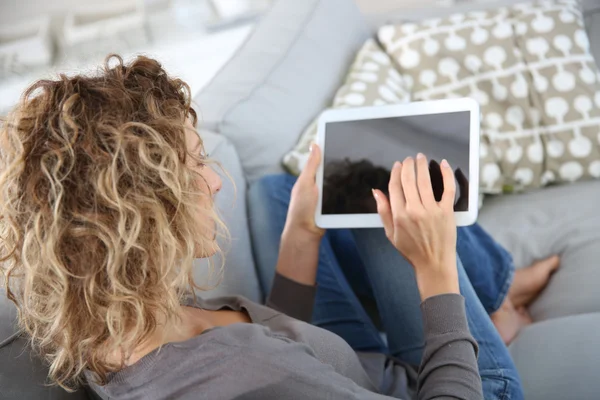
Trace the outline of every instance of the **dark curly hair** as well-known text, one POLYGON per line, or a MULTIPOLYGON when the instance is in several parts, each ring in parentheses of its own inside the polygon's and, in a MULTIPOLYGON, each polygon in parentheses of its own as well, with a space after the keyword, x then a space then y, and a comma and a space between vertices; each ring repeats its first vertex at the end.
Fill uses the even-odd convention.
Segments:
POLYGON ((378 189, 387 195, 390 176, 390 170, 376 166, 371 162, 365 159, 358 161, 345 160, 326 163, 324 174, 323 195, 323 202, 322 213, 328 214, 377 213, 377 208, 372 193, 372 189, 378 189))
MULTIPOLYGON (((352 161, 345 159, 341 161, 330 162, 325 166, 323 190, 323 200, 322 213, 330 214, 376 213, 377 209, 375 201, 372 195, 372 189, 379 189, 388 197, 388 188, 391 172, 385 168, 376 166, 371 162, 365 159, 358 161, 352 161)), ((468 211, 468 180, 460 168, 456 168, 455 174, 459 185, 459 200, 454 206, 455 211, 468 211)), ((434 194, 436 201, 440 201, 444 192, 443 179, 439 163, 430 159, 429 166, 430 177, 434 194)))

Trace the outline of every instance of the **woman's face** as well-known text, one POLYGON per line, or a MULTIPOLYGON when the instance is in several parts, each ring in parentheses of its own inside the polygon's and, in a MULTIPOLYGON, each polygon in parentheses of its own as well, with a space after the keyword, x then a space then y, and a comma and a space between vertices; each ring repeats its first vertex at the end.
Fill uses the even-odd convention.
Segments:
MULTIPOLYGON (((190 120, 186 120, 186 145, 189 153, 195 157, 187 157, 188 167, 198 174, 197 183, 203 192, 214 198, 214 197, 221 189, 222 185, 222 181, 219 175, 207 164, 203 164, 200 160, 206 157, 201 141, 195 129, 190 120)), ((216 249, 216 223, 209 221, 201 220, 208 217, 204 215, 196 215, 197 223, 207 226, 206 237, 211 237, 213 242, 209 245, 204 245, 202 250, 198 250, 196 256, 200 258, 209 257, 215 253, 216 249)), ((211 207, 213 203, 205 205, 205 208, 211 207)), ((204 197, 199 201, 206 201, 204 197)))

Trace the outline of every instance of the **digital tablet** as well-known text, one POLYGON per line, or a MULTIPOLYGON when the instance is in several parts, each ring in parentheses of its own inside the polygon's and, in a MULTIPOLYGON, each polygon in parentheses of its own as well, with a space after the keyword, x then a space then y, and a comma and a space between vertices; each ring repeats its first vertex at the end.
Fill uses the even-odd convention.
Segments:
POLYGON ((439 164, 444 158, 448 161, 455 172, 456 184, 455 213, 457 226, 471 225, 477 220, 479 187, 479 106, 473 99, 464 98, 417 102, 397 105, 331 110, 322 113, 318 122, 317 144, 322 148, 323 159, 317 174, 317 184, 319 188, 319 199, 316 215, 316 224, 323 228, 366 228, 383 227, 371 189, 381 189, 387 196, 390 171, 395 161, 402 161, 409 156, 415 157, 420 152, 427 156, 430 168, 431 180, 435 197, 439 201, 443 192, 443 186, 439 164))

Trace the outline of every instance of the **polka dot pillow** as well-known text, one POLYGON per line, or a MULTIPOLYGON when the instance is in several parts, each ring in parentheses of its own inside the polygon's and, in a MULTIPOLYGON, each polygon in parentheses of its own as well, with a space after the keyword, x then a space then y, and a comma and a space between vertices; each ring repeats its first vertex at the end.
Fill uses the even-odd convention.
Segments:
POLYGON ((600 74, 591 54, 578 2, 574 0, 562 0, 520 4, 485 12, 481 11, 453 15, 444 19, 432 19, 416 23, 383 26, 377 33, 381 44, 394 61, 410 88, 414 100, 460 97, 472 97, 478 101, 482 110, 481 141, 481 190, 485 193, 496 193, 540 187, 552 183, 570 182, 587 178, 600 178, 600 74))
MULTIPOLYGON (((333 101, 332 108, 341 108, 382 105, 409 102, 410 94, 403 80, 396 70, 390 58, 373 39, 368 39, 357 55, 355 60, 350 69, 344 84, 337 92, 333 101)), ((310 143, 317 137, 317 117, 303 133, 293 150, 284 156, 283 163, 287 170, 296 175, 300 173, 308 158, 310 143)))

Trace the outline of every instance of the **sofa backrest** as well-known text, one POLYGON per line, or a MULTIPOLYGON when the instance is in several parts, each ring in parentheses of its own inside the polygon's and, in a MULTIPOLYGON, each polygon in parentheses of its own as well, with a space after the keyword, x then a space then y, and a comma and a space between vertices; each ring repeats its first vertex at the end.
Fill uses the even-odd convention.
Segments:
POLYGON ((237 148, 247 178, 252 181, 267 173, 282 171, 280 161, 284 154, 292 148, 302 131, 319 112, 329 104, 356 52, 370 35, 370 31, 353 0, 279 0, 259 24, 239 51, 195 99, 200 113, 201 127, 226 135, 237 148))

